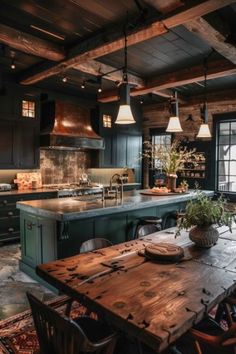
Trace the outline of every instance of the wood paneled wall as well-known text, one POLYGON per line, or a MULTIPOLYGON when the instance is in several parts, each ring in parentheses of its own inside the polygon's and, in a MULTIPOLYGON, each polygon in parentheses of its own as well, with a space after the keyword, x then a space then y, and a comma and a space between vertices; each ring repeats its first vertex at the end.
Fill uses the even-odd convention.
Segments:
MULTIPOLYGON (((179 105, 179 115, 183 131, 182 133, 176 133, 174 138, 181 140, 187 137, 190 141, 194 141, 198 132, 201 123, 200 108, 201 104, 185 104, 179 105), (186 120, 191 113, 193 121, 186 120)), ((167 103, 147 105, 143 107, 143 132, 144 140, 149 139, 150 133, 150 129, 155 128, 167 128, 168 120, 170 115, 168 101, 167 103)), ((228 99, 222 96, 222 101, 214 102, 209 102, 208 107, 209 125, 212 132, 213 115, 231 112, 236 112, 236 95, 234 99, 228 99)), ((149 168, 147 163, 144 163, 143 172, 143 178, 144 188, 149 188, 149 168)))

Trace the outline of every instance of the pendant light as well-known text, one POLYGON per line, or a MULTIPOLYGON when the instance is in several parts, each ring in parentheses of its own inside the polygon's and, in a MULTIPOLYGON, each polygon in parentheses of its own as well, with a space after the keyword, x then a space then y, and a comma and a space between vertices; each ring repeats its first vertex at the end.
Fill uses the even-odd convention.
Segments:
POLYGON ((128 83, 127 66, 127 38, 126 29, 124 32, 125 41, 124 52, 124 60, 123 79, 123 83, 120 85, 119 90, 120 101, 120 105, 117 117, 115 123, 118 124, 134 124, 135 122, 131 109, 130 104, 130 87, 128 83))
POLYGON ((203 138, 211 138, 211 135, 208 123, 208 117, 207 98, 207 58, 205 58, 204 61, 204 102, 202 112, 202 122, 199 129, 198 133, 196 137, 200 139, 203 138))
POLYGON ((170 103, 171 116, 170 116, 168 125, 166 131, 167 132, 173 133, 176 132, 182 132, 183 130, 180 123, 179 116, 178 101, 177 97, 177 93, 175 90, 174 100, 171 100, 170 103))

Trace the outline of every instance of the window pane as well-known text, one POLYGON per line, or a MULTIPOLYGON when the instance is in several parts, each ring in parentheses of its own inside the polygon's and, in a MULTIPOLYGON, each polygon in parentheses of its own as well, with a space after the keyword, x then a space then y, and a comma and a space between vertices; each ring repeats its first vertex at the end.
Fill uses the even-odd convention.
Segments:
POLYGON ((224 175, 228 174, 228 172, 229 162, 227 161, 219 161, 219 173, 220 175, 224 175))
POLYGON ((219 144, 228 145, 230 140, 228 139, 230 139, 230 135, 223 135, 219 136, 219 144))
POLYGON ((236 161, 230 161, 230 170, 229 174, 232 175, 236 175, 236 161))
POLYGON ((235 192, 236 190, 236 175, 234 176, 230 176, 229 179, 229 187, 228 185, 229 189, 227 190, 235 192))
POLYGON ((231 145, 230 150, 230 160, 236 160, 236 145, 231 145))
POLYGON ((229 145, 223 146, 224 145, 220 145, 219 148, 219 160, 229 160, 229 145))
POLYGON ((232 135, 231 136, 231 144, 232 144, 236 145, 236 134, 232 135))
POLYGON ((230 123, 220 123, 220 129, 219 134, 222 135, 229 135, 230 133, 230 123))
POLYGON ((231 134, 236 135, 236 122, 231 122, 231 134))

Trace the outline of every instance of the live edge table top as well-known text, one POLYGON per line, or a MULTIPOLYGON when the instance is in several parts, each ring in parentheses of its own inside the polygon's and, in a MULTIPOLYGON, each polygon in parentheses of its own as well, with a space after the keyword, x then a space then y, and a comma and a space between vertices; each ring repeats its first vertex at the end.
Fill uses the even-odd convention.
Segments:
POLYGON ((52 285, 76 300, 84 302, 94 310, 103 315, 115 328, 120 329, 130 335, 136 337, 147 344, 158 352, 162 351, 200 320, 213 306, 217 304, 236 288, 236 230, 231 234, 221 228, 222 233, 216 245, 209 249, 198 249, 189 239, 187 233, 183 233, 181 237, 175 238, 173 229, 169 229, 145 237, 141 239, 124 243, 107 248, 51 262, 37 267, 37 274, 52 285), (185 259, 181 262, 173 264, 162 264, 148 261, 143 257, 138 255, 138 251, 143 249, 148 243, 169 242, 183 247, 185 252, 185 259))

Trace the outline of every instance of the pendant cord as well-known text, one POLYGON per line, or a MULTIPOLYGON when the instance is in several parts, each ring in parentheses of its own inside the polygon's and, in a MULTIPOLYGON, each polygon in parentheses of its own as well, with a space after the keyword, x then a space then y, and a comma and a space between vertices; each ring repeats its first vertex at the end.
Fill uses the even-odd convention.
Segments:
POLYGON ((124 62, 123 77, 124 82, 128 83, 126 82, 128 82, 127 71, 127 36, 126 27, 125 25, 124 32, 124 39, 125 43, 124 50, 124 62))

